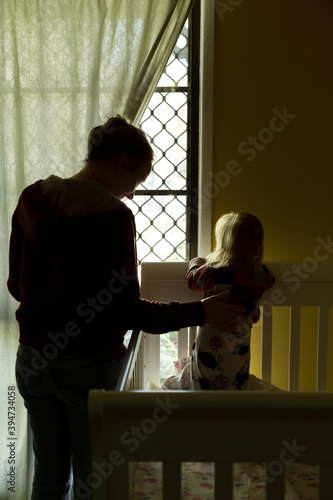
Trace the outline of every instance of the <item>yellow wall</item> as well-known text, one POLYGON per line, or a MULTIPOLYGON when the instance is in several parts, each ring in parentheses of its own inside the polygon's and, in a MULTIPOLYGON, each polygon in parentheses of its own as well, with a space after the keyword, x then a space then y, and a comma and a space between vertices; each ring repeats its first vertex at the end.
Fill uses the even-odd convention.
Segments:
MULTIPOLYGON (((333 32, 332 28, 333 4, 332 0, 244 0, 237 2, 218 2, 215 12, 214 111, 213 158, 214 167, 212 219, 214 225, 220 214, 231 211, 248 211, 259 217, 265 229, 265 261, 300 261, 313 256, 320 241, 333 240, 333 126, 333 67, 332 60, 333 32), (285 119, 277 118, 285 110, 285 119)), ((309 331, 308 338, 302 339, 301 362, 302 371, 301 384, 303 389, 312 389, 312 369, 315 353, 313 336, 309 331)), ((284 384, 285 371, 278 366, 284 366, 285 358, 274 365, 275 380, 284 384)), ((325 251, 333 261, 333 252, 325 251)), ((287 339, 282 335, 281 342, 286 343, 287 339)), ((330 377, 333 391, 333 371, 330 377)))

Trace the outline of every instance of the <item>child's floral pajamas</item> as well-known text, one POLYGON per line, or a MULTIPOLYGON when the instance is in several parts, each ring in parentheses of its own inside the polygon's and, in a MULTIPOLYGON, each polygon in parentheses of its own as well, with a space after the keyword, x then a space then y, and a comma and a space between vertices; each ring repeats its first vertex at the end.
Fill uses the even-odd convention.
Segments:
MULTIPOLYGON (((247 333, 223 331, 210 325, 205 325, 199 329, 199 333, 193 346, 191 361, 187 364, 179 375, 167 379, 163 385, 163 389, 212 390, 243 390, 248 388, 250 357, 250 346, 251 328, 247 333)), ((222 292, 228 292, 229 296, 228 301, 245 307, 253 322, 257 322, 259 318, 259 309, 258 302, 263 292, 274 284, 274 278, 266 266, 262 265, 243 266, 236 269, 218 268, 211 268, 196 259, 191 262, 187 277, 188 286, 195 290, 204 292, 205 297, 222 292)))

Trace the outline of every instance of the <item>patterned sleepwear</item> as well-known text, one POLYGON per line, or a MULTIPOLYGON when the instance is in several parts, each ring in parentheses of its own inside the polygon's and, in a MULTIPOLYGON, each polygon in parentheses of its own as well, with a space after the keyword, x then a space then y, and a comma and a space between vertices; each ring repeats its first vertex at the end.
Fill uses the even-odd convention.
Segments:
MULTIPOLYGON (((163 388, 168 389, 209 390, 247 390, 249 375, 251 328, 245 334, 239 331, 231 332, 221 330, 207 324, 201 327, 193 346, 191 361, 185 366, 180 375, 168 378, 163 384, 163 388)), ((187 284, 191 289, 204 292, 205 297, 223 292, 229 292, 228 302, 240 305, 246 309, 247 314, 251 315, 253 322, 258 322, 260 314, 258 302, 263 292, 274 284, 274 277, 265 265, 260 264, 240 267, 232 269, 224 267, 212 268, 203 263, 202 259, 193 259, 190 264, 189 270, 187 274, 187 284)))

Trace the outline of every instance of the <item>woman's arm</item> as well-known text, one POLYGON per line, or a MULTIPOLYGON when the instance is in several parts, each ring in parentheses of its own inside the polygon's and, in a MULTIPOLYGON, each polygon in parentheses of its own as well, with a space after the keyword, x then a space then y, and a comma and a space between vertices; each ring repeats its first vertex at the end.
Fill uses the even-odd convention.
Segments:
MULTIPOLYGON (((246 321, 245 315, 242 319, 245 308, 223 303, 221 297, 217 296, 206 299, 183 303, 174 301, 170 302, 153 302, 140 297, 136 268, 135 228, 134 221, 130 214, 126 212, 118 217, 116 233, 123 236, 118 239, 117 257, 115 261, 118 267, 118 272, 124 276, 124 288, 121 294, 115 296, 111 304, 113 319, 124 329, 141 329, 149 333, 154 333, 158 334, 179 329, 190 326, 198 326, 209 323, 221 328, 226 328, 230 325, 234 326, 239 323, 239 318, 246 321)), ((199 264, 205 262, 201 258, 199 264)))

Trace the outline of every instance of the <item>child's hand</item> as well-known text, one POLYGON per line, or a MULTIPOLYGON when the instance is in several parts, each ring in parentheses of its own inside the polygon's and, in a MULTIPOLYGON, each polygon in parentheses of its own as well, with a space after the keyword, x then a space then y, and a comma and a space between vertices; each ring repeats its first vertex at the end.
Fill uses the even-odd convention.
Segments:
POLYGON ((245 333, 249 331, 253 323, 246 313, 246 310, 242 307, 235 305, 226 302, 230 292, 224 292, 201 300, 204 308, 205 322, 217 328, 233 332, 234 331, 245 333))
POLYGON ((206 260, 205 258, 199 257, 194 257, 189 263, 189 269, 193 268, 194 267, 199 267, 205 264, 206 260))

